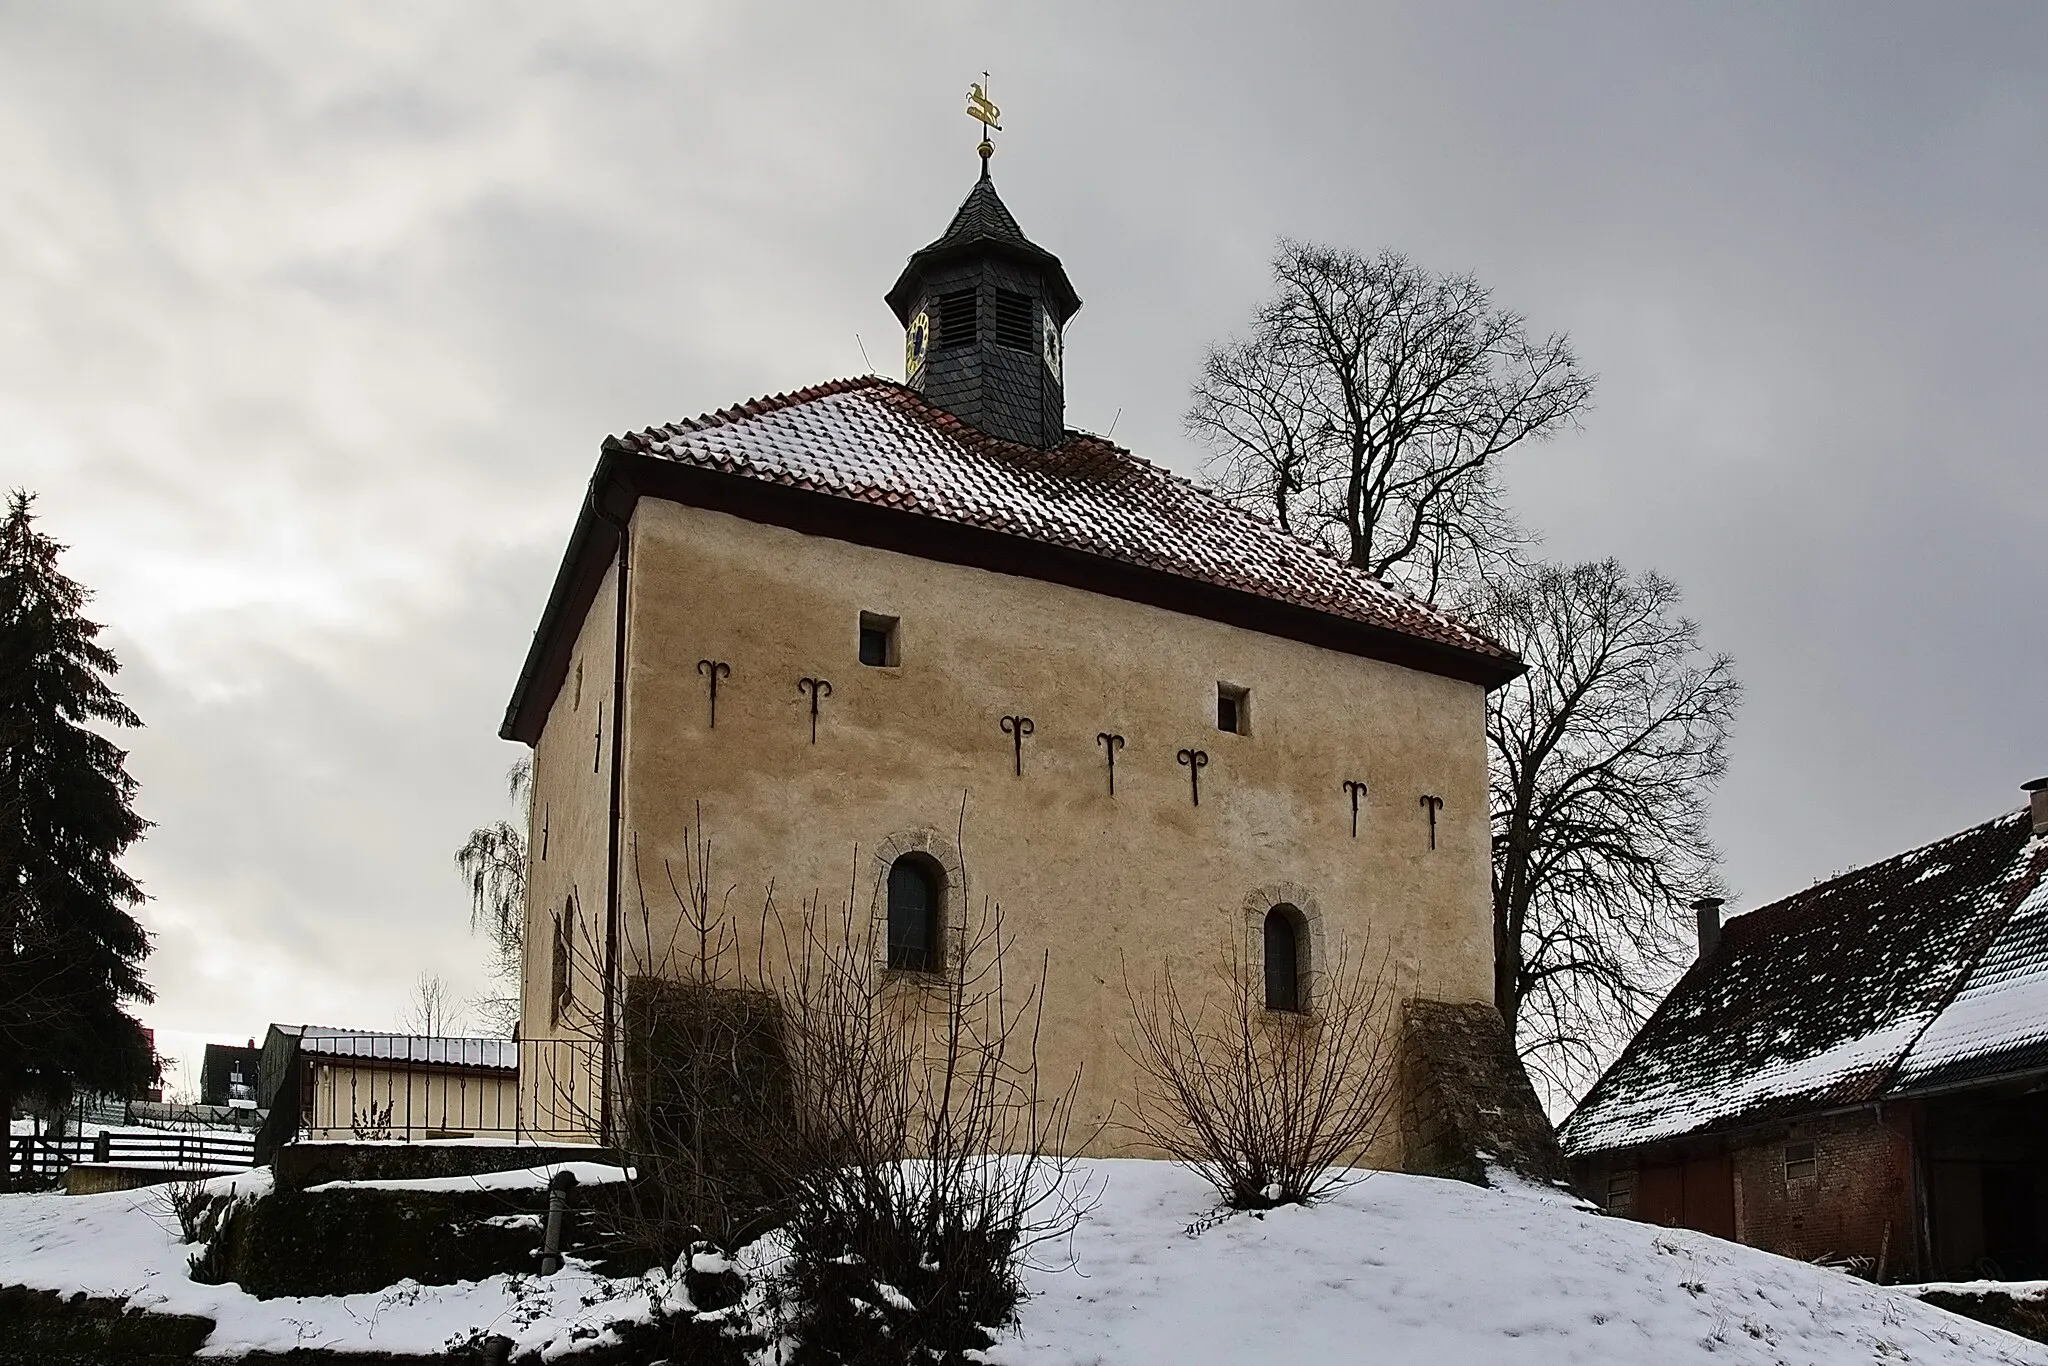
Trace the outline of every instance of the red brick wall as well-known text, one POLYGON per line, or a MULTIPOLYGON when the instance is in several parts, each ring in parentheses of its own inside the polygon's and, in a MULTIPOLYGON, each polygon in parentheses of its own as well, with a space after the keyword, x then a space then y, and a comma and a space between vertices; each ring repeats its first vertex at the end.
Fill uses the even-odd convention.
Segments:
POLYGON ((1766 1140, 1752 1142, 1733 1151, 1738 1241, 1789 1257, 1853 1261, 1859 1273, 1892 1282, 1917 1273, 1911 1187, 1911 1126, 1903 1106, 1881 1113, 1871 1110, 1801 1122, 1766 1140), (1812 1142, 1816 1162, 1812 1176, 1787 1178, 1785 1160, 1787 1144, 1812 1142))

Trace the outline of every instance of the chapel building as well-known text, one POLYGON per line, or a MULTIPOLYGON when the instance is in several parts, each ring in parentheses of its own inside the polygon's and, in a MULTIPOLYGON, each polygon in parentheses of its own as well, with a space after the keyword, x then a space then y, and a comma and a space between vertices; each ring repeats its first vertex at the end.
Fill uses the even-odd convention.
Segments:
POLYGON ((905 333, 907 378, 837 380, 606 441, 500 732, 534 750, 522 1039, 568 1039, 588 1019, 617 1040, 625 983, 680 912, 673 888, 710 853, 709 892, 730 901, 748 936, 770 884, 784 913, 815 895, 872 917, 904 991, 942 964, 978 908, 999 903, 1014 960, 1046 975, 1039 1066, 1050 1087, 1081 1077, 1074 1131, 1109 1152, 1126 1141, 1115 1122, 1134 1092, 1126 980, 1145 981, 1168 958, 1193 971, 1235 941, 1262 963, 1270 1009, 1314 1012, 1316 963, 1339 944, 1388 956, 1400 998, 1490 1010, 1493 975, 1485 709, 1487 690, 1517 675, 1521 662, 1490 638, 1104 438, 1065 425, 1063 337, 1081 302, 1058 257, 1028 239, 983 172, 940 237, 913 255, 885 297, 905 333))

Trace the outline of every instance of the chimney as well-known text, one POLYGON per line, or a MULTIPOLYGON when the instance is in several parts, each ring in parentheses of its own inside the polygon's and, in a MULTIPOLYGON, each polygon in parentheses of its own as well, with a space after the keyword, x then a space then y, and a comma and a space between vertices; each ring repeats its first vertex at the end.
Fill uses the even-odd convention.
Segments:
POLYGON ((1704 960, 1712 954, 1720 942, 1722 930, 1721 921, 1721 908, 1725 901, 1718 897, 1704 897, 1693 903, 1692 907, 1696 914, 1698 938, 1698 958, 1704 960))
POLYGON ((2022 784, 2022 790, 2028 794, 2033 834, 2037 837, 2048 833, 2048 778, 2041 778, 2022 784))

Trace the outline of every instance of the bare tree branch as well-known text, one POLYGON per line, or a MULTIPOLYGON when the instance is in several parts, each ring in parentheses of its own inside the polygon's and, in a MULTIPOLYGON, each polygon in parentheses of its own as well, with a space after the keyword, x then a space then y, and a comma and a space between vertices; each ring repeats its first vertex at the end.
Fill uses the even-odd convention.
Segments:
POLYGON ((1272 514, 1280 525, 1317 539, 1360 569, 1401 583, 1431 600, 1511 563, 1522 540, 1494 482, 1499 459, 1524 442, 1545 439, 1571 424, 1590 406, 1593 386, 1562 335, 1532 338, 1521 315, 1493 308, 1490 293, 1469 275, 1437 276, 1392 251, 1369 259, 1355 252, 1283 239, 1273 261, 1276 293, 1257 313, 1249 336, 1210 349, 1186 419, 1187 428, 1215 452, 1209 473, 1225 496, 1272 514))
POLYGON ((1638 1024, 1684 958, 1686 907, 1699 896, 1723 894, 1706 828, 1707 796, 1725 769, 1727 740, 1741 693, 1730 658, 1701 651, 1696 623, 1677 614, 1677 586, 1653 573, 1632 577, 1610 560, 1567 567, 1542 565, 1485 589, 1467 605, 1483 624, 1522 655, 1530 669, 1492 696, 1489 717, 1492 782, 1496 1004, 1513 1027, 1524 1062, 1552 1098, 1579 1093, 1638 1024))

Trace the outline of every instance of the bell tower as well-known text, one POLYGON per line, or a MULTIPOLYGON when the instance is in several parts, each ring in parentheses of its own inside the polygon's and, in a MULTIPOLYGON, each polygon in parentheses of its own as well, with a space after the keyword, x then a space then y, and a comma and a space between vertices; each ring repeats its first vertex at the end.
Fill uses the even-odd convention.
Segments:
MULTIPOLYGON (((885 299, 906 330, 906 382, 931 402, 992 437, 1042 448, 1056 445, 1064 438, 1063 329, 1081 304, 1058 258, 1029 240, 998 196, 988 168, 994 149, 986 134, 979 148, 982 172, 943 234, 911 257, 885 299)), ((997 111, 977 84, 969 94, 969 114, 995 130, 997 111)))

